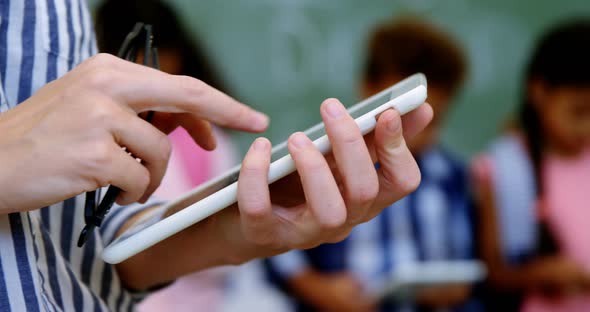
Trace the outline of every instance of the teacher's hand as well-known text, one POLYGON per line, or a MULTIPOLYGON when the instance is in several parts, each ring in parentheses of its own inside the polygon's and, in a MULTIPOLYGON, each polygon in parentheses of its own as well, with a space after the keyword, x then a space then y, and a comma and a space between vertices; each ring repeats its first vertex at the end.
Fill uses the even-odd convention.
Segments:
POLYGON ((2 166, 0 177, 0 214, 34 209, 53 204, 81 193, 111 184, 123 189, 117 202, 123 204, 146 200, 160 183, 166 169, 171 149, 166 133, 181 125, 190 133, 198 144, 207 149, 214 149, 215 143, 209 122, 235 129, 256 132, 266 130, 268 118, 200 81, 186 76, 174 76, 146 67, 128 62, 107 54, 99 54, 81 64, 63 77, 48 84, 20 105, 0 115, 0 162, 2 166), (152 125, 137 116, 145 111, 157 111, 152 125), (143 163, 139 163, 134 157, 141 158, 143 163))

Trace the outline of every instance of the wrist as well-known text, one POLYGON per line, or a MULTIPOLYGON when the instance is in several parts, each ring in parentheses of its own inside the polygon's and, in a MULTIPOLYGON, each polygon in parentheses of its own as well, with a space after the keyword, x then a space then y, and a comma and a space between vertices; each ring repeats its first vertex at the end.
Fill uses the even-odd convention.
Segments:
POLYGON ((210 242, 216 245, 212 247, 216 250, 216 255, 223 263, 231 265, 239 265, 254 259, 259 258, 270 257, 287 251, 288 249, 280 247, 262 244, 258 244, 247 238, 242 230, 240 216, 237 207, 227 207, 222 211, 200 222, 196 225, 209 237, 215 242, 210 242))
MULTIPOLYGON (((0 186, 3 190, 0 199, 0 214, 13 213, 11 212, 25 211, 37 208, 39 203, 36 202, 34 193, 29 193, 30 187, 36 185, 29 180, 31 168, 25 164, 33 164, 39 161, 30 158, 34 157, 33 141, 23 138, 17 142, 13 140, 0 142, 0 161, 3 165, 2 173, 0 175, 0 186)), ((34 173, 39 175, 39 172, 34 173)))
POLYGON ((226 265, 240 265, 254 258, 253 254, 254 252, 250 246, 241 234, 239 222, 227 222, 226 214, 231 214, 230 210, 234 208, 226 208, 225 210, 198 223, 193 227, 199 227, 198 231, 202 232, 201 235, 209 238, 208 243, 212 245, 213 255, 218 261, 226 265))
POLYGON ((208 231, 209 227, 205 219, 204 221, 190 227, 116 266, 118 272, 124 284, 128 288, 139 290, 149 289, 155 286, 170 282, 177 278, 190 273, 213 267, 231 264, 228 259, 227 252, 228 247, 223 244, 219 237, 208 231))

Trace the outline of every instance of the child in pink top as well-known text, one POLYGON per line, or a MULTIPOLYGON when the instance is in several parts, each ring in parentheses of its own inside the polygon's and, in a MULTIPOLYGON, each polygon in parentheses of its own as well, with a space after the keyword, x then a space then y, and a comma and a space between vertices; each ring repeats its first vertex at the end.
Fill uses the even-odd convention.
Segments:
MULTIPOLYGON (((567 157, 556 155, 548 155, 543 164, 543 173, 544 193, 542 201, 538 201, 535 206, 536 218, 533 222, 544 221, 560 249, 557 253, 544 259, 529 259, 528 263, 517 268, 529 276, 535 271, 546 270, 543 281, 532 278, 534 283, 558 283, 559 276, 552 281, 551 275, 562 275, 563 283, 567 285, 568 271, 573 274, 580 273, 580 285, 565 289, 566 295, 562 296, 548 296, 532 291, 524 296, 521 311, 532 312, 549 311, 554 312, 565 311, 569 312, 580 311, 590 311, 590 293, 586 292, 588 285, 588 277, 590 270, 590 244, 583 237, 590 237, 590 209, 588 209, 588 190, 590 190, 590 148, 587 148, 576 157, 567 157)), ((477 183, 480 189, 492 184, 495 169, 493 159, 486 154, 477 158, 474 162, 473 170, 477 178, 477 183)), ((489 218, 486 223, 483 228, 489 227, 489 218)), ((489 244, 481 247, 489 249, 489 244)), ((518 141, 522 145, 522 140, 519 136, 518 141)), ((500 272, 493 271, 489 273, 496 274, 500 272)), ((517 274, 513 278, 520 278, 517 274)))
POLYGON ((491 306, 492 311, 562 311, 567 312, 590 311, 590 209, 587 201, 590 187, 590 19, 569 22, 552 30, 540 41, 527 71, 525 99, 520 109, 518 132, 502 138, 491 147, 490 153, 475 159, 473 167, 477 205, 479 209, 481 254, 489 269, 489 285, 495 297, 491 306))
MULTIPOLYGON (((586 238, 590 238, 590 208, 588 200, 588 193, 590 189, 590 149, 586 148, 581 154, 574 157, 567 157, 554 155, 546 160, 544 167, 545 192, 543 217, 546 221, 560 249, 560 255, 572 261, 587 275, 590 270, 590 244, 586 238)), ((542 296, 534 294, 526 298, 523 310, 528 312, 545 311, 551 312, 568 311, 590 311, 590 294, 584 286, 580 290, 572 289, 570 295, 550 300, 542 296)))

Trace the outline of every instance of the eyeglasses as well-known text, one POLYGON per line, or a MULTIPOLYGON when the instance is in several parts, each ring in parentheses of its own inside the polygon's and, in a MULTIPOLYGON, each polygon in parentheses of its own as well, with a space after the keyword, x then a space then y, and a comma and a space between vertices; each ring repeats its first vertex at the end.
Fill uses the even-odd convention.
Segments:
MULTIPOLYGON (((153 43, 152 26, 144 23, 136 23, 132 30, 126 37, 121 47, 118 52, 118 57, 135 63, 143 47, 143 65, 157 69, 159 69, 159 61, 158 52, 153 43)), ((85 212, 84 217, 85 225, 81 232, 77 243, 78 247, 82 247, 87 240, 95 228, 100 227, 104 218, 112 207, 121 191, 118 187, 111 185, 107 190, 103 199, 100 202, 101 191, 100 189, 86 193, 85 204, 85 212)), ((144 114, 139 115, 147 121, 151 122, 153 118, 154 112, 150 111, 144 114)))

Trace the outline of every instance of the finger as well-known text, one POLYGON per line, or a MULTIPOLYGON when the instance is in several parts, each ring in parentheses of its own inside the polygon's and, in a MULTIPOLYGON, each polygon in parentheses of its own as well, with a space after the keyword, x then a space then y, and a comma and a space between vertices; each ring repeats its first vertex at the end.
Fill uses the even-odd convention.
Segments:
POLYGON ((242 229, 247 238, 259 244, 267 244, 272 242, 274 234, 273 220, 274 220, 270 198, 268 183, 268 173, 270 162, 270 142, 266 139, 262 138, 258 138, 251 146, 243 161, 238 181, 238 204, 242 229))
POLYGON ((162 112, 158 112, 153 115, 151 122, 152 126, 153 125, 165 134, 169 134, 175 130, 179 125, 175 117, 180 114, 162 112))
POLYGON ((107 182, 104 185, 110 184, 116 186, 122 190, 117 199, 117 203, 121 205, 127 205, 136 202, 145 192, 150 182, 150 172, 134 158, 130 156, 127 152, 114 143, 112 148, 110 166, 104 168, 105 176, 107 182))
POLYGON ((357 224, 364 216, 368 207, 370 207, 377 194, 379 188, 377 174, 370 156, 369 152, 359 128, 352 117, 347 113, 345 108, 337 99, 328 99, 321 105, 321 112, 332 147, 333 154, 344 186, 344 198, 346 203, 348 218, 348 222, 357 224))
POLYGON ((206 150, 213 150, 216 146, 216 140, 210 123, 191 114, 187 113, 177 113, 179 114, 157 112, 154 116, 151 123, 162 132, 169 134, 181 125, 193 139, 194 142, 206 150))
POLYGON ((380 115, 378 120, 375 132, 375 149, 380 165, 378 172, 380 189, 376 200, 374 206, 378 210, 372 212, 371 218, 382 209, 412 192, 417 188, 420 182, 420 172, 416 163, 411 153, 407 147, 403 136, 402 123, 398 112, 394 110, 389 110, 380 115))
POLYGON ((239 130, 258 132, 264 131, 268 125, 268 117, 239 102, 199 80, 186 76, 173 76, 156 71, 152 73, 136 78, 133 87, 121 89, 117 94, 137 112, 150 110, 173 112, 184 112, 191 113, 200 118, 212 121, 218 125, 239 130))
POLYGON ((432 108, 428 103, 425 103, 416 109, 406 114, 402 118, 403 129, 404 137, 407 139, 412 138, 423 130, 429 123, 432 119, 434 114, 432 108))
POLYGON ((316 224, 320 226, 320 230, 324 229, 328 230, 335 229, 343 225, 346 221, 347 216, 344 201, 328 165, 324 157, 305 134, 299 132, 292 135, 289 139, 288 147, 294 161, 300 177, 305 196, 310 212, 313 216, 316 224))
POLYGON ((211 151, 215 149, 216 145, 216 141, 211 124, 207 121, 199 118, 191 114, 181 114, 178 118, 178 122, 180 126, 182 126, 193 139, 195 143, 202 147, 203 149, 211 151))
MULTIPOLYGON (((95 63, 108 66, 109 70, 95 70, 90 72, 94 78, 88 79, 91 86, 100 88, 109 95, 131 108, 138 113, 151 110, 155 111, 181 113, 191 113, 222 126, 245 131, 260 132, 265 130, 268 124, 268 117, 239 102, 225 94, 201 81, 191 77, 170 75, 154 69, 122 60, 114 57, 101 55, 101 56, 93 58, 95 63)), ((90 64, 86 66, 92 68, 90 64)))
POLYGON ((150 182, 143 195, 138 201, 144 202, 159 186, 166 171, 171 151, 171 144, 166 135, 142 119, 134 115, 125 115, 121 114, 113 118, 120 118, 121 122, 115 123, 112 127, 112 132, 116 142, 122 147, 126 147, 128 152, 132 153, 133 157, 142 159, 142 165, 149 171, 150 177, 150 182))
MULTIPOLYGON (((431 106, 426 102, 419 107, 403 116, 402 117, 403 133, 405 138, 409 139, 413 137, 422 131, 429 123, 432 119, 433 115, 433 111, 431 106)), ((377 154, 375 148, 375 137, 374 133, 369 133, 371 134, 365 135, 365 140, 366 144, 369 148, 369 152, 373 161, 377 161, 377 154)))

